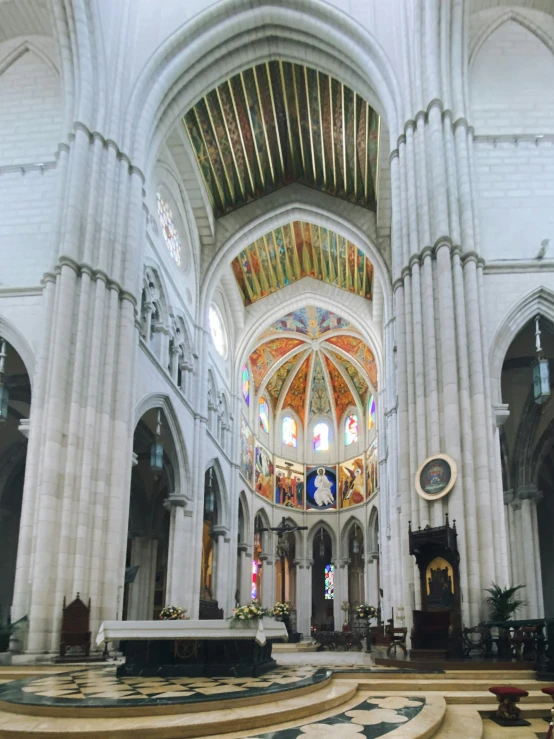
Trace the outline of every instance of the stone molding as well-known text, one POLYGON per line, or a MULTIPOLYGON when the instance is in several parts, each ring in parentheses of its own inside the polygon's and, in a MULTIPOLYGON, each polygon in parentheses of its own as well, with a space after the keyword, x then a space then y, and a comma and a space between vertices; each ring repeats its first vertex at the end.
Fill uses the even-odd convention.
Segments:
POLYGON ((40 284, 44 286, 47 282, 56 282, 57 278, 60 274, 63 267, 68 267, 73 270, 79 278, 85 273, 94 281, 102 280, 108 289, 115 289, 119 296, 120 300, 126 300, 130 302, 136 310, 138 304, 135 296, 127 290, 117 281, 110 278, 104 270, 94 268, 90 265, 82 262, 78 262, 71 257, 66 255, 59 256, 57 265, 54 268, 53 272, 46 272, 43 276, 40 284))
POLYGON ((437 253, 440 248, 445 247, 449 249, 451 256, 459 255, 462 266, 470 262, 475 262, 478 267, 486 268, 486 261, 476 252, 472 250, 464 252, 459 244, 454 244, 452 240, 449 236, 443 235, 438 238, 433 245, 426 245, 417 253, 412 254, 409 258, 408 264, 402 268, 400 276, 393 282, 393 292, 403 285, 406 277, 411 275, 414 264, 422 267, 426 257, 430 255, 432 259, 436 259, 437 253))

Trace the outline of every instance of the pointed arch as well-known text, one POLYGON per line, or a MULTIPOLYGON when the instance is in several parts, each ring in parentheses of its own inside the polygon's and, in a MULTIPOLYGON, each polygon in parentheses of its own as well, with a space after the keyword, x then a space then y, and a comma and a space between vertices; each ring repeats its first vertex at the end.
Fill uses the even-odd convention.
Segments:
POLYGON ((205 465, 205 473, 212 467, 213 467, 217 483, 217 504, 216 509, 218 513, 216 524, 226 526, 228 529, 230 520, 230 510, 227 487, 225 482, 225 478, 219 457, 214 457, 205 465))
POLYGON ((519 332, 537 315, 543 316, 554 325, 554 291, 542 286, 531 291, 512 306, 496 331, 489 352, 489 357, 492 397, 493 405, 502 405, 501 380, 502 366, 507 352, 512 342, 519 332))
POLYGON ((362 535, 363 544, 365 550, 366 538, 363 521, 356 515, 352 514, 343 526, 341 530, 341 552, 340 556, 347 558, 349 557, 349 537, 352 529, 356 526, 359 528, 362 535))
POLYGON ((482 29, 480 33, 475 36, 470 45, 469 61, 468 66, 471 68, 481 49, 490 37, 505 24, 511 21, 518 24, 538 38, 553 55, 554 53, 554 39, 542 28, 535 23, 529 18, 515 9, 510 9, 503 12, 482 29))
POLYGON ((169 428, 176 455, 174 467, 175 477, 173 493, 191 498, 190 469, 187 450, 180 423, 170 398, 167 394, 159 393, 152 393, 144 397, 137 405, 135 411, 135 427, 146 412, 152 409, 160 408, 163 412, 169 428))
MULTIPOLYGON (((256 520, 259 518, 263 525, 262 527, 269 529, 270 527, 270 521, 267 512, 264 507, 259 507, 256 511, 253 521, 254 521, 254 535, 256 532, 256 520)), ((268 553, 271 549, 271 541, 269 537, 270 531, 264 531, 261 536, 262 553, 268 553)))
POLYGON ((339 556, 339 551, 337 545, 337 538, 334 530, 327 520, 323 519, 319 519, 315 524, 311 525, 308 531, 307 542, 307 556, 311 559, 315 537, 320 529, 324 529, 329 535, 331 540, 332 556, 332 560, 339 556))
POLYGON ((369 516, 368 531, 367 543, 368 545, 366 554, 370 554, 374 555, 378 554, 380 548, 379 545, 379 509, 374 505, 369 516))
POLYGON ((22 43, 10 51, 0 59, 0 76, 6 72, 9 68, 26 54, 31 53, 35 54, 42 61, 51 68, 58 77, 60 76, 59 69, 51 58, 38 46, 29 39, 25 39, 22 43))
POLYGON ((32 390, 35 368, 35 355, 28 342, 25 338, 15 326, 0 314, 0 337, 4 338, 15 350, 19 355, 25 366, 30 382, 32 390))

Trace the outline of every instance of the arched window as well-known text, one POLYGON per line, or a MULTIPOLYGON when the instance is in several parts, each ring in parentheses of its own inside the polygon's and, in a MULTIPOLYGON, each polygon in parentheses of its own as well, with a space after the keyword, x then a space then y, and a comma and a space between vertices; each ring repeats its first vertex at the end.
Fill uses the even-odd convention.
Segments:
POLYGON ((159 193, 157 193, 157 201, 158 215, 162 229, 163 236, 167 247, 170 253, 177 265, 181 265, 181 246, 178 233, 174 224, 172 211, 168 204, 164 201, 159 193))
POLYGON ((259 418, 260 428, 267 433, 269 433, 269 410, 267 402, 263 396, 259 402, 259 418))
POLYGON ((334 564, 327 564, 325 567, 325 600, 334 600, 334 564))
POLYGON ((212 304, 209 309, 209 322, 213 343, 218 353, 225 359, 227 356, 227 336, 222 318, 219 310, 215 304, 212 304))
POLYGON ((349 414, 345 421, 345 447, 357 441, 358 439, 358 422, 356 414, 349 414))
POLYGON ((313 435, 313 445, 315 451, 329 451, 329 428, 327 424, 323 422, 321 422, 315 425, 313 435))
POLYGON ((368 401, 368 409, 367 413, 368 421, 368 430, 370 430, 374 427, 375 423, 376 407, 375 400, 373 394, 370 394, 368 401))
POLYGON ((249 371, 247 365, 243 365, 241 383, 242 395, 244 400, 247 405, 249 405, 249 401, 250 397, 249 394, 250 386, 250 382, 249 371))
POLYGON ((287 416, 283 419, 282 430, 282 440, 285 445, 297 448, 297 424, 295 420, 289 416, 287 416))

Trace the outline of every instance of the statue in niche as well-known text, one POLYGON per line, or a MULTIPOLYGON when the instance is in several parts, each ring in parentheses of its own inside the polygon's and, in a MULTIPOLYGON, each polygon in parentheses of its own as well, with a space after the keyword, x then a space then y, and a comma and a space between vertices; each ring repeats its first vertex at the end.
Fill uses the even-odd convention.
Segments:
POLYGON ((454 604, 454 575, 452 567, 444 558, 437 557, 427 566, 426 576, 427 606, 433 608, 452 608, 454 604))

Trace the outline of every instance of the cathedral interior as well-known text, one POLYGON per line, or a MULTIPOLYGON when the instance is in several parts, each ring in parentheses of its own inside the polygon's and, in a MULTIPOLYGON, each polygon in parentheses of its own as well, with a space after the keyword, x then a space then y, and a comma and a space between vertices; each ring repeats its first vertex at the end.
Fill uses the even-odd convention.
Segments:
POLYGON ((211 737, 277 739, 312 737, 531 739, 547 736, 554 692, 554 258, 554 0, 164 0, 0 0, 0 737, 211 737), (243 608, 253 604, 265 613, 239 624, 243 608))

